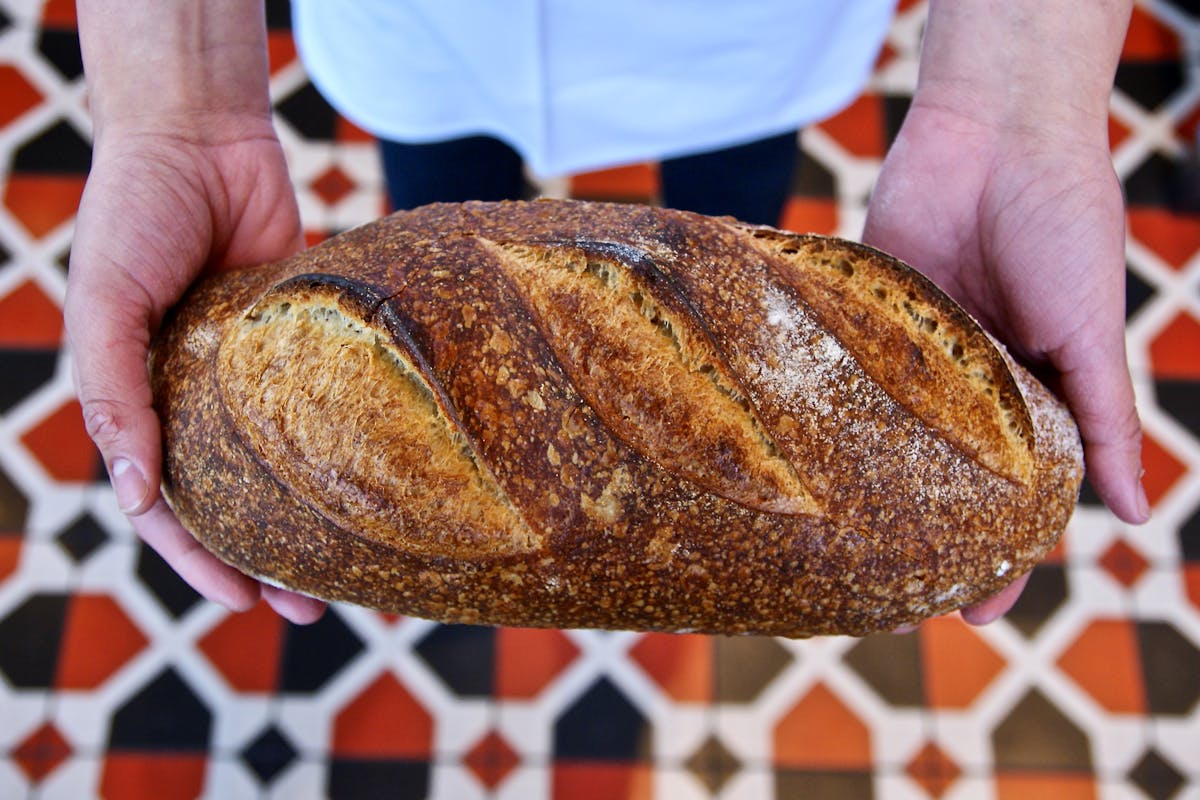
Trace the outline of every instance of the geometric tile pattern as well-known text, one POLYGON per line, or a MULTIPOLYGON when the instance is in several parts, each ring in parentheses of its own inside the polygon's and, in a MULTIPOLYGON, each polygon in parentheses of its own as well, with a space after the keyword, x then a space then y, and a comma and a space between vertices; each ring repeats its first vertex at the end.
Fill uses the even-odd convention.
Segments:
MULTIPOLYGON (((61 311, 74 213, 92 155, 73 4, 69 0, 0 0, 0 798, 157 797, 724 798, 1200 797, 1200 149, 1200 74, 1190 61, 1200 44, 1200 4, 1192 0, 1138 0, 1110 106, 1112 160, 1128 197, 1127 341, 1146 438, 1146 482, 1155 515, 1136 529, 1112 517, 1087 489, 1064 542, 1037 570, 1014 610, 996 625, 973 629, 956 617, 933 620, 911 634, 801 641, 447 626, 337 605, 307 628, 284 622, 264 604, 236 616, 205 602, 134 536, 116 506, 73 399, 61 311)), ((784 226, 857 237, 874 175, 910 103, 925 7, 904 0, 868 90, 838 115, 803 132, 784 226)), ((275 112, 310 244, 386 211, 374 143, 325 104, 297 59, 286 0, 268 0, 269 58, 275 112)), ((642 164, 543 182, 547 193, 651 202, 659 190, 656 164, 642 164)))

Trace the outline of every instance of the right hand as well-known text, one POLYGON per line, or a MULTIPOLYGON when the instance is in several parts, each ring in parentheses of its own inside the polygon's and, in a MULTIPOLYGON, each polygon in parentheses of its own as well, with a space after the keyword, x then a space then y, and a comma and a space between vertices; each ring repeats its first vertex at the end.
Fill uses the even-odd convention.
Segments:
POLYGON ((91 170, 77 216, 64 313, 78 394, 88 432, 100 450, 120 506, 139 536, 202 595, 233 610, 248 610, 262 597, 284 617, 299 624, 316 620, 325 608, 320 601, 261 584, 213 557, 180 525, 160 493, 162 457, 160 423, 153 409, 146 361, 151 339, 164 315, 203 271, 266 263, 290 255, 303 246, 298 211, 282 150, 266 114, 250 114, 200 126, 196 120, 110 125, 97 138, 91 170))

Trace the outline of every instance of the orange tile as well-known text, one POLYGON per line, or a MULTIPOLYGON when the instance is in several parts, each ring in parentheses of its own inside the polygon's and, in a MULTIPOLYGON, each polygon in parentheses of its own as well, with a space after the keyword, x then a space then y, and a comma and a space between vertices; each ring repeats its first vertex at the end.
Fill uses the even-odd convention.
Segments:
POLYGON ((40 92, 31 84, 17 67, 6 64, 0 66, 0 127, 4 127, 41 102, 43 98, 40 92))
POLYGON ((33 281, 26 281, 0 299, 0 347, 23 348, 39 347, 44 348, 57 348, 61 345, 63 329, 63 316, 61 308, 52 300, 33 281))
POLYGON ((1098 562, 1112 578, 1126 588, 1130 588, 1138 582, 1150 567, 1149 561, 1139 552, 1123 539, 1118 539, 1103 553, 1098 562))
POLYGON ((1091 776, 1084 774, 1058 773, 998 773, 995 777, 996 794, 997 800, 1032 800, 1036 798, 1053 798, 1053 800, 1093 800, 1097 796, 1095 784, 1091 776))
POLYGON ((2 536, 0 540, 0 584, 14 573, 19 563, 23 538, 2 536))
POLYGON ((1161 331, 1151 343, 1149 347, 1154 377, 1162 378, 1171 378, 1187 380, 1200 380, 1200 322, 1186 312, 1181 312, 1161 331))
POLYGON ((100 795, 107 800, 188 800, 200 796, 205 781, 206 755, 151 753, 110 753, 105 759, 101 777, 100 795))
POLYGON ((650 800, 653 796, 653 772, 650 767, 641 765, 607 764, 600 763, 584 764, 557 762, 553 768, 552 793, 553 800, 650 800))
POLYGON ((63 27, 68 28, 77 26, 76 10, 74 0, 47 0, 42 10, 42 24, 47 27, 63 27))
POLYGON ((430 714, 390 672, 385 672, 340 711, 334 720, 332 750, 336 756, 355 758, 428 758, 431 752, 433 735, 433 720, 430 714))
POLYGON ((375 141, 375 137, 371 134, 355 125, 350 121, 339 115, 335 122, 335 138, 337 142, 341 144, 352 143, 371 143, 375 141))
POLYGON ((924 673, 924 685, 927 703, 935 708, 965 708, 971 705, 1004 668, 1006 662, 967 624, 957 616, 947 616, 930 620, 923 624, 918 632, 924 673))
POLYGON ((1147 711, 1135 624, 1123 619, 1097 619, 1092 622, 1058 660, 1057 665, 1103 707, 1112 713, 1143 714, 1147 711))
POLYGON ((659 196, 659 178, 657 164, 643 163, 577 174, 571 178, 570 192, 573 197, 593 199, 649 199, 659 196))
POLYGON ((1178 34, 1161 22, 1151 13, 1135 5, 1130 21, 1121 58, 1125 61, 1139 61, 1178 60, 1181 55, 1181 44, 1178 34))
POLYGON ((54 725, 48 721, 23 740, 19 746, 12 752, 11 759, 24 773, 31 783, 36 784, 40 782, 71 756, 72 750, 69 744, 54 725))
POLYGON ((707 703, 712 699, 714 680, 713 647, 710 637, 698 635, 651 633, 643 635, 630 651, 631 656, 675 702, 707 703))
POLYGON ((54 479, 69 482, 85 482, 94 480, 100 465, 100 458, 97 450, 87 435, 78 401, 70 400, 21 437, 21 441, 54 479))
POLYGON ((962 769, 933 742, 928 742, 907 765, 904 771, 932 797, 940 797, 962 776, 962 769))
POLYGON ((1109 144, 1110 148, 1115 150, 1118 147, 1128 138, 1130 131, 1125 125, 1114 117, 1110 115, 1108 119, 1108 126, 1109 144))
POLYGON ((1143 484, 1149 501, 1152 506, 1158 503, 1187 471, 1187 467, 1168 450, 1147 434, 1143 434, 1142 451, 1142 460, 1144 469, 1143 484))
POLYGON ((1130 235, 1135 239, 1153 251, 1174 269, 1182 269, 1200 248, 1200 214, 1176 213, 1168 209, 1145 206, 1129 208, 1127 215, 1130 235))
POLYGON ((285 628, 283 621, 266 602, 259 602, 252 610, 239 614, 231 614, 198 641, 198 647, 235 690, 246 692, 272 692, 277 686, 282 645, 285 628))
POLYGON ((786 201, 779 227, 783 229, 800 233, 814 233, 826 235, 833 234, 837 229, 839 221, 838 207, 836 200, 793 196, 786 201))
POLYGON ((3 195, 3 203, 33 237, 40 238, 69 220, 77 210, 84 186, 84 176, 56 175, 10 174, 3 195))
POLYGON ((495 643, 495 677, 494 694, 497 698, 512 699, 529 699, 535 697, 579 656, 579 649, 561 631, 546 629, 500 628, 497 632, 495 643))
POLYGON ((886 153, 887 147, 885 120, 882 101, 879 96, 871 93, 864 93, 849 106, 834 116, 820 123, 818 127, 834 138, 845 149, 854 156, 869 158, 880 158, 886 153))
POLYGON ((112 597, 100 594, 79 594, 72 597, 65 620, 55 684, 58 689, 73 690, 95 689, 140 652, 148 643, 146 636, 128 617, 112 597))
POLYGON ((823 770, 870 769, 872 763, 870 730, 835 694, 822 684, 818 684, 783 717, 774 730, 774 762, 776 766, 823 770))
POLYGON ((335 163, 310 183, 311 190, 319 196, 326 205, 331 206, 336 205, 356 188, 355 182, 341 170, 335 163))
POLYGON ((289 31, 269 31, 267 35, 267 47, 269 70, 272 76, 296 61, 298 55, 293 34, 289 31))
POLYGON ((472 747, 463 759, 464 763, 488 790, 494 791, 520 763, 520 757, 502 736, 495 731, 491 731, 472 747))

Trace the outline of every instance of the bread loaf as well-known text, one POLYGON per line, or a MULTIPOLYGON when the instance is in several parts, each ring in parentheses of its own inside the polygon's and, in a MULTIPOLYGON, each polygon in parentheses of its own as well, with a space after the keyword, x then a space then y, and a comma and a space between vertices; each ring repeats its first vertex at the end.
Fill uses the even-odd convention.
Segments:
POLYGON ((314 596, 445 621, 526 626, 588 627, 798 636, 887 630, 978 602, 1033 566, 1056 543, 1072 512, 1082 475, 1079 435, 1067 410, 931 282, 896 260, 860 244, 641 206, 539 200, 532 203, 437 205, 388 216, 279 263, 213 276, 195 287, 164 324, 153 349, 151 367, 156 406, 164 425, 164 493, 179 519, 207 549, 249 575, 314 596))

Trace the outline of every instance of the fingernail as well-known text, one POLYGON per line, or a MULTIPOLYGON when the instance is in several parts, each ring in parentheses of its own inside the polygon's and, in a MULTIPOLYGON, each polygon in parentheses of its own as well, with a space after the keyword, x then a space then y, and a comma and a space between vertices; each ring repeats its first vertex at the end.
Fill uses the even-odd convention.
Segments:
POLYGON ((1146 491, 1144 486, 1139 479, 1137 486, 1137 491, 1136 502, 1141 521, 1147 521, 1150 516, 1150 507, 1146 491))
POLYGON ((113 487, 119 507, 123 513, 130 513, 137 510, 143 503, 147 493, 147 484, 142 474, 130 460, 123 458, 117 458, 112 463, 110 471, 113 487))

